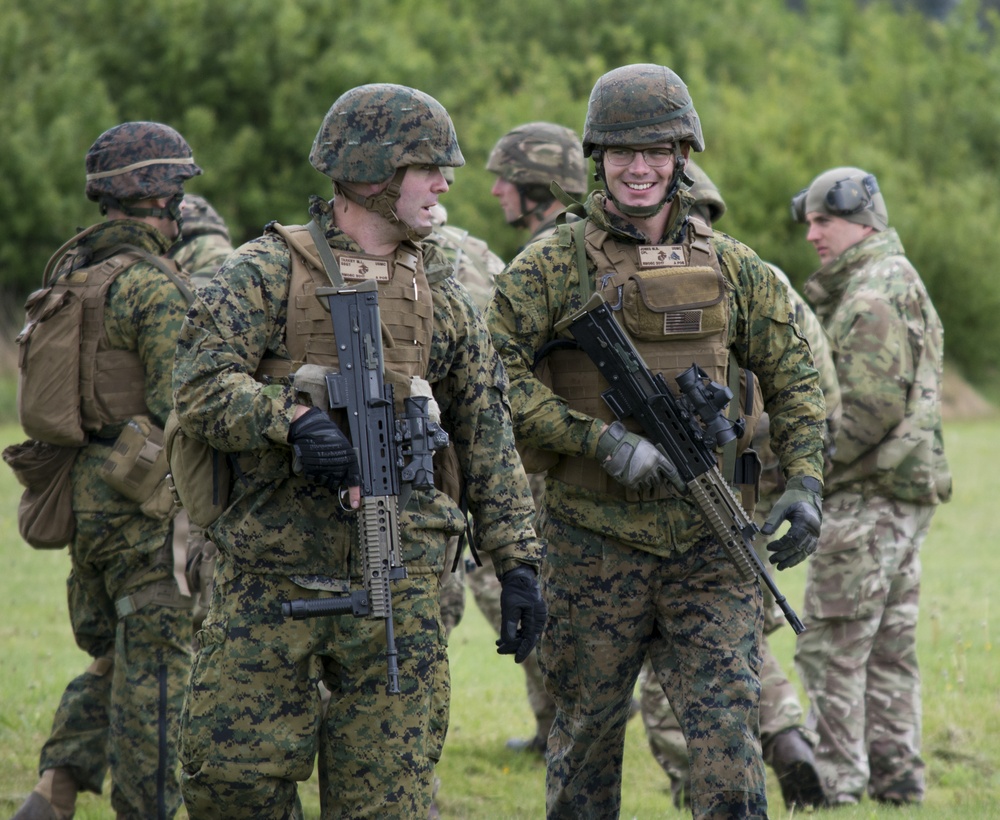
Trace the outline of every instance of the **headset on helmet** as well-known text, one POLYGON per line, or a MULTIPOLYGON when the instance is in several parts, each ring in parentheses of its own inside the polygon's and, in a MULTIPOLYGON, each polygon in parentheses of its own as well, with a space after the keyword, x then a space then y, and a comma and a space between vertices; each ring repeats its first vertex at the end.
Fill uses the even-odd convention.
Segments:
POLYGON ((792 216, 797 222, 806 223, 807 214, 815 212, 838 217, 850 222, 869 226, 878 231, 885 230, 888 226, 887 209, 875 176, 859 168, 851 167, 839 167, 825 172, 814 179, 810 186, 796 194, 791 201, 792 216))
POLYGON ((132 216, 161 216, 180 221, 179 208, 185 180, 201 174, 202 170, 194 161, 190 146, 175 129, 157 122, 138 121, 123 123, 106 131, 93 143, 86 156, 86 196, 99 203, 104 214, 110 206, 132 216), (170 197, 172 201, 168 209, 133 207, 130 202, 170 197))

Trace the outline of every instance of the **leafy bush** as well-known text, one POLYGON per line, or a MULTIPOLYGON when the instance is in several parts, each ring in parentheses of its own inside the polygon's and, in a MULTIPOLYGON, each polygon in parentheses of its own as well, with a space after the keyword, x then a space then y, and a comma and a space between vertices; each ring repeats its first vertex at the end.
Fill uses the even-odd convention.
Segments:
POLYGON ((189 186, 210 199, 229 222, 238 242, 256 236, 267 221, 301 222, 309 193, 329 194, 330 185, 305 159, 324 112, 340 93, 360 83, 390 80, 418 87, 441 99, 454 118, 467 163, 446 203, 453 222, 484 238, 505 259, 514 255, 523 237, 503 224, 484 165, 494 141, 515 124, 536 119, 555 120, 581 131, 590 89, 599 74, 624 63, 667 63, 686 79, 703 122, 708 149, 701 159, 730 205, 722 228, 751 245, 801 284, 817 261, 788 215, 788 199, 819 173, 834 165, 855 164, 877 173, 895 225, 944 318, 950 357, 981 384, 1000 370, 1000 323, 989 321, 1000 301, 1000 283, 992 275, 998 207, 989 187, 1000 162, 1000 60, 992 36, 996 20, 991 4, 942 2, 727 0, 679 5, 619 0, 470 4, 447 0, 369 0, 363 4, 332 4, 316 0, 238 0, 208 4, 187 0, 37 0, 31 4, 0 0, 0 64, 5 90, 0 100, 0 211, 11 239, 0 246, 0 289, 20 300, 36 283, 48 254, 78 226, 97 219, 97 209, 83 198, 83 155, 99 133, 124 119, 155 119, 171 123, 187 137, 205 174, 189 186))

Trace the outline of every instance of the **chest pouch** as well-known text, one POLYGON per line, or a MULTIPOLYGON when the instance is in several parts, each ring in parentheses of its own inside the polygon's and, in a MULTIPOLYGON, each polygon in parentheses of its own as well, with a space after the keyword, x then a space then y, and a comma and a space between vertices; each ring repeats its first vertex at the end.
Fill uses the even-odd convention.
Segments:
MULTIPOLYGON (((639 341, 659 341, 701 338, 712 335, 725 335, 728 319, 725 285, 719 272, 708 266, 686 266, 641 270, 631 274, 619 287, 620 315, 624 326, 632 337, 639 341)), ((605 294, 612 299, 614 305, 614 294, 605 294)))

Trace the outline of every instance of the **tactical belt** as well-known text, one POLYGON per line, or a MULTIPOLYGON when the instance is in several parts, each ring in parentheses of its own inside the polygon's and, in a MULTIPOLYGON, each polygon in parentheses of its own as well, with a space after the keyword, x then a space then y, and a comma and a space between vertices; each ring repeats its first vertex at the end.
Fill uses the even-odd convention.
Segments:
POLYGON ((158 581, 148 585, 127 596, 121 598, 115 601, 115 607, 118 617, 122 619, 138 611, 149 604, 155 604, 167 607, 183 609, 192 607, 192 597, 182 595, 175 580, 171 578, 158 581))

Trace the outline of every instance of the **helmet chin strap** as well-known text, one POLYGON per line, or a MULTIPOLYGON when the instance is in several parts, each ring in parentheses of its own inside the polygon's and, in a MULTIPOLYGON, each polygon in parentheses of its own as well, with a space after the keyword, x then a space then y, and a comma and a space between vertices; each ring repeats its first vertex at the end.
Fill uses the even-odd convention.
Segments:
POLYGON ((368 197, 363 196, 354 191, 345 184, 334 181, 334 189, 336 194, 340 194, 371 212, 378 214, 391 223, 401 225, 405 230, 406 238, 416 242, 421 240, 432 232, 432 228, 417 229, 400 219, 396 212, 395 207, 400 195, 401 187, 407 168, 398 167, 386 187, 378 193, 368 197))
POLYGON ((182 193, 177 193, 171 196, 165 208, 155 207, 140 207, 126 203, 113 196, 107 195, 101 196, 99 203, 100 210, 102 215, 107 215, 109 209, 117 210, 129 216, 141 218, 145 217, 164 218, 169 219, 177 223, 179 234, 183 223, 183 218, 181 212, 182 193))
POLYGON ((604 172, 603 151, 594 150, 593 154, 595 158, 596 166, 595 178, 603 184, 607 196, 621 213, 629 217, 640 219, 645 219, 656 215, 667 205, 672 202, 681 188, 688 189, 694 182, 684 169, 687 161, 681 150, 681 145, 676 145, 674 152, 674 168, 670 183, 664 196, 658 204, 647 206, 631 206, 621 203, 613 194, 608 186, 604 172))
POLYGON ((528 203, 529 200, 522 187, 517 186, 520 204, 520 215, 515 218, 510 220, 508 224, 515 228, 524 229, 528 228, 528 219, 532 217, 539 217, 549 205, 549 202, 537 203, 532 207, 529 208, 528 203))

